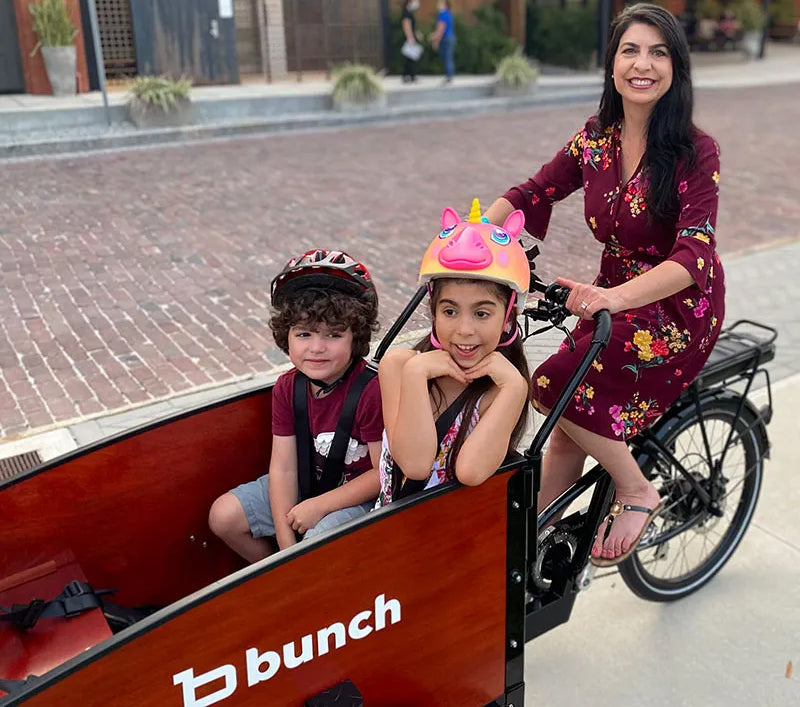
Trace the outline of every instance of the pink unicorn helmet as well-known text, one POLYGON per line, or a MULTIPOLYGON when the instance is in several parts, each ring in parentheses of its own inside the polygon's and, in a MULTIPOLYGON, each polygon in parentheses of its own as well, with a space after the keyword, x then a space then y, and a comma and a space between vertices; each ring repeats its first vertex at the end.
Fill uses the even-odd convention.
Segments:
MULTIPOLYGON (((516 299, 521 309, 524 305, 530 283, 530 263, 519 241, 519 236, 524 225, 524 214, 519 210, 513 211, 506 219, 502 227, 491 224, 486 218, 481 216, 480 205, 477 198, 473 202, 467 221, 461 221, 457 213, 451 208, 444 208, 441 219, 442 229, 427 249, 421 264, 419 282, 429 284, 433 279, 448 278, 467 278, 492 281, 512 289, 504 324, 507 324, 516 299)), ((509 345, 517 336, 519 329, 515 329, 513 336, 499 346, 509 345)), ((431 342, 439 349, 440 345, 432 331, 431 342)))
POLYGON ((519 241, 519 237, 524 225, 524 216, 521 210, 514 210, 506 219, 502 227, 491 224, 481 213, 478 199, 473 199, 471 211, 466 221, 460 221, 458 214, 451 208, 444 208, 441 219, 442 229, 429 246, 423 258, 420 270, 420 283, 426 283, 434 279, 449 277, 488 280, 507 286, 516 292, 520 305, 524 305, 530 282, 530 266, 526 255, 519 241))

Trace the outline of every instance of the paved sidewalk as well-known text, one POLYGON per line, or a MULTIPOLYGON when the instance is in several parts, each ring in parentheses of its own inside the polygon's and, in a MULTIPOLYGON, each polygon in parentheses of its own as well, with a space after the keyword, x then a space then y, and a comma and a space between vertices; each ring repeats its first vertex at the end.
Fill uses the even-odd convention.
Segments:
POLYGON ((768 429, 772 446, 755 515, 739 547, 720 573, 707 585, 683 600, 660 604, 640 600, 629 591, 617 573, 597 580, 577 600, 570 621, 529 643, 526 649, 526 705, 541 707, 568 707, 578 704, 588 707, 721 707, 725 706, 784 707, 800 704, 800 587, 797 568, 800 564, 800 526, 797 521, 800 492, 796 477, 800 462, 796 409, 800 395, 800 376, 794 375, 773 387, 775 416, 768 429))
MULTIPOLYGON (((102 94, 98 91, 67 97, 20 95, 0 96, 0 159, 159 144, 337 126, 356 123, 367 124, 459 114, 495 112, 598 98, 603 79, 599 69, 583 72, 543 73, 532 96, 517 98, 492 98, 493 76, 458 76, 455 82, 443 90, 440 76, 423 76, 413 85, 403 84, 397 75, 384 78, 388 102, 387 109, 344 115, 330 109, 331 81, 318 74, 306 75, 303 81, 285 80, 267 84, 251 78, 241 85, 201 86, 193 88, 190 124, 174 128, 138 129, 127 121, 125 106, 127 94, 116 89, 108 93, 109 111, 103 109, 102 94)), ((771 42, 763 59, 749 62, 742 52, 705 52, 692 54, 696 88, 724 88, 781 85, 800 81, 800 46, 771 42)))

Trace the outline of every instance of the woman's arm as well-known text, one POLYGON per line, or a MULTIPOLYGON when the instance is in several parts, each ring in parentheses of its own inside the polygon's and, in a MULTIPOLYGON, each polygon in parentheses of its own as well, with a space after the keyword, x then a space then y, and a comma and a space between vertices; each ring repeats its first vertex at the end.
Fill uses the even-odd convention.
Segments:
POLYGON ((583 318, 590 318, 599 310, 608 309, 611 314, 644 306, 673 295, 693 284, 693 278, 683 265, 672 261, 664 261, 650 270, 618 286, 606 289, 583 283, 578 283, 565 278, 557 278, 558 283, 572 289, 566 304, 567 308, 574 314, 583 318))
POLYGON ((509 215, 514 211, 514 207, 509 200, 503 197, 500 197, 487 209, 483 215, 493 224, 501 226, 509 215))
POLYGON ((297 461, 296 440, 294 436, 273 436, 269 476, 269 502, 276 533, 276 539, 280 550, 295 544, 297 540, 287 516, 290 510, 298 503, 298 468, 297 461))
POLYGON ((416 39, 412 30, 412 24, 410 18, 406 17, 401 20, 401 26, 407 41, 411 44, 416 44, 416 39))

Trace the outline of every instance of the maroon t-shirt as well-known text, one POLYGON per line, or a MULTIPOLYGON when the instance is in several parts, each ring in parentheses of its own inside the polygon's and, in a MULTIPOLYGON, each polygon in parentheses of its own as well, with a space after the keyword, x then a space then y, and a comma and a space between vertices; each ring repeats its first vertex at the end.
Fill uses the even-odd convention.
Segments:
MULTIPOLYGON (((368 382, 360 396, 345 457, 344 483, 373 468, 369 454, 368 443, 381 441, 383 429, 381 401, 377 376, 368 382)), ((309 391, 308 398, 309 424, 315 450, 315 467, 318 480, 321 476, 347 394, 356 378, 366 366, 366 361, 359 361, 348 376, 327 397, 315 398, 309 391)), ((295 436, 293 404, 293 394, 296 369, 292 369, 279 377, 273 390, 272 433, 278 436, 295 436)))

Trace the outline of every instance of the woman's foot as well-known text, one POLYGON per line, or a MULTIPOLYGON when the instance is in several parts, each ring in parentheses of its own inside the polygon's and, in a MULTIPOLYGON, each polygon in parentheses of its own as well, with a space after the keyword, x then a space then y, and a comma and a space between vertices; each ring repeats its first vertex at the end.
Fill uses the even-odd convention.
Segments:
POLYGON ((652 519, 654 511, 659 507, 660 499, 658 492, 652 484, 648 483, 640 492, 626 493, 618 492, 612 511, 618 511, 617 515, 611 515, 601 522, 591 553, 592 561, 607 566, 622 561, 636 545, 652 519), (608 528, 609 518, 613 518, 610 529, 608 528), (625 509, 627 505, 635 508, 625 509))

